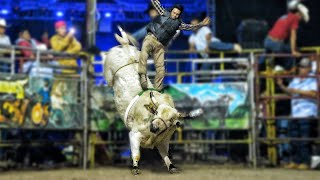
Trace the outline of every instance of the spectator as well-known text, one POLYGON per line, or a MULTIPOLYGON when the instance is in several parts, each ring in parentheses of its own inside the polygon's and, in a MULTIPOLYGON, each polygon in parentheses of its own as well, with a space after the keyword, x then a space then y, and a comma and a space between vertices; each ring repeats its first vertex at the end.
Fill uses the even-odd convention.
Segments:
POLYGON ((24 47, 21 51, 23 56, 28 58, 33 59, 36 57, 31 49, 36 49, 37 47, 37 41, 31 37, 30 33, 27 29, 23 29, 19 34, 19 38, 16 41, 16 45, 23 47, 24 47), (26 48, 28 49, 25 49, 26 48))
MULTIPOLYGON (((19 38, 17 39, 15 43, 19 46, 22 47, 21 52, 23 57, 28 59, 23 59, 20 62, 22 66, 22 71, 23 73, 27 73, 29 74, 32 70, 33 64, 34 66, 33 61, 35 61, 35 54, 34 52, 36 49, 45 50, 47 49, 45 45, 38 42, 38 41, 31 37, 30 33, 27 29, 23 29, 19 34, 19 38)), ((41 71, 45 71, 46 68, 41 68, 40 67, 41 71)), ((47 73, 52 73, 52 70, 46 69, 50 71, 47 73)))
POLYGON ((49 37, 48 32, 44 32, 42 35, 41 40, 42 43, 46 45, 49 50, 50 47, 50 41, 49 37))
MULTIPOLYGON (((317 95, 318 87, 316 78, 307 77, 308 75, 312 75, 311 66, 311 62, 308 58, 303 58, 299 64, 299 77, 294 78, 291 82, 288 87, 284 87, 282 79, 277 79, 277 83, 282 90, 295 98, 291 100, 291 116, 297 118, 315 117, 318 115, 317 108, 317 103, 316 99, 317 95), (296 98, 300 96, 302 98, 296 98)), ((291 142, 291 148, 290 152, 291 158, 291 163, 285 166, 286 168, 295 169, 300 169, 302 170, 310 168, 308 166, 311 153, 310 144, 304 141, 297 142, 291 142)), ((289 129, 289 133, 290 137, 295 138, 309 138, 311 129, 310 124, 310 120, 302 119, 300 120, 294 120, 290 121, 289 129)))
MULTIPOLYGON (((264 45, 267 53, 290 53, 294 56, 300 56, 301 54, 297 49, 296 41, 297 37, 297 30, 299 26, 299 22, 303 20, 305 22, 309 22, 309 15, 307 7, 297 1, 293 1, 297 3, 297 4, 288 7, 288 11, 289 10, 288 14, 281 16, 277 21, 269 32, 267 37, 265 38, 264 45), (290 45, 284 43, 289 39, 290 45)), ((293 60, 289 59, 289 61, 283 62, 286 64, 281 64, 287 69, 293 68, 292 67, 293 60)), ((261 63, 265 60, 264 59, 259 62, 261 63)))
POLYGON ((9 38, 5 33, 7 26, 5 19, 1 19, 0 17, 0 45, 6 45, 10 46, 11 44, 10 38, 9 38))
MULTIPOLYGON (((59 52, 63 52, 71 54, 76 54, 80 52, 81 50, 81 45, 74 36, 75 32, 71 30, 67 33, 66 25, 65 21, 59 21, 55 23, 56 35, 53 36, 50 40, 51 45, 52 49, 59 52)), ((77 66, 77 63, 76 59, 62 59, 64 60, 59 60, 59 64, 65 66, 77 66)), ((63 70, 64 73, 75 73, 75 71, 73 70, 63 70)))
MULTIPOLYGON (((209 54, 208 53, 209 49, 214 50, 229 51, 233 50, 240 53, 242 50, 241 46, 238 44, 228 43, 222 42, 217 38, 212 36, 212 32, 209 27, 205 26, 197 30, 194 30, 192 34, 189 38, 189 50, 192 51, 196 51, 194 50, 200 51, 204 51, 199 54, 203 58, 209 58, 209 54)), ((201 64, 200 69, 203 70, 210 70, 214 69, 215 66, 213 64, 203 63, 205 64, 201 64)), ((197 18, 193 18, 191 22, 192 26, 199 23, 199 19, 197 18)), ((201 78, 205 78, 205 76, 198 76, 201 78)))
MULTIPOLYGON (((1 19, 0 17, 0 45, 4 45, 9 46, 11 45, 11 42, 9 38, 5 33, 7 26, 5 19, 1 19)), ((0 72, 8 72, 10 69, 9 64, 2 62, 0 62, 0 72)))
MULTIPOLYGON (((194 30, 192 34, 189 38, 189 49, 190 51, 194 51, 195 49, 199 51, 218 50, 225 51, 229 51, 233 50, 239 53, 243 50, 242 49, 240 45, 235 43, 226 43, 217 38, 212 36, 212 33, 209 27, 205 26, 197 30, 194 30)), ((192 25, 195 25, 201 22, 199 20, 198 18, 194 18, 191 22, 192 25)), ((204 52, 200 54, 203 58, 207 58, 210 56, 205 52, 204 52)))

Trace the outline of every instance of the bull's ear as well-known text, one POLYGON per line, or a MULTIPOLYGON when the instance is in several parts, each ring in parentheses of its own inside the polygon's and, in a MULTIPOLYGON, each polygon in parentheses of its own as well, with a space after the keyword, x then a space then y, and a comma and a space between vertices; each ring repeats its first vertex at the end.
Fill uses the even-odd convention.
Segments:
POLYGON ((148 103, 150 104, 146 104, 144 105, 147 110, 153 114, 157 114, 157 109, 153 103, 148 103))

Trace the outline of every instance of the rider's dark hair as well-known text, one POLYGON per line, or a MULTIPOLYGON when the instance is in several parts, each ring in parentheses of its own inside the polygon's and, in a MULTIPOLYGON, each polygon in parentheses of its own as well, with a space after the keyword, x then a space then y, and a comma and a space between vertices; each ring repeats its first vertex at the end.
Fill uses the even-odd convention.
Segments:
POLYGON ((183 6, 179 4, 175 4, 172 8, 172 10, 175 8, 180 10, 182 15, 182 12, 183 14, 184 8, 183 6))

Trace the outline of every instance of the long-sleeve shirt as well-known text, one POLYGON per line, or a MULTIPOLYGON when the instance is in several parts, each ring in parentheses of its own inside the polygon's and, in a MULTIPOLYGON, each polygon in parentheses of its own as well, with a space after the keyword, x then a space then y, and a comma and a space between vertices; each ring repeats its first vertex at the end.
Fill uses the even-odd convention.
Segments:
MULTIPOLYGON (((82 47, 81 48, 81 44, 75 39, 77 38, 63 37, 58 35, 54 35, 50 40, 51 45, 52 49, 59 52, 63 52, 71 54, 76 54, 80 52, 82 47)), ((76 66, 78 65, 76 60, 74 59, 62 59, 58 61, 60 65, 67 66, 76 66)), ((77 71, 71 70, 63 70, 63 72, 68 73, 74 73, 77 71)))
POLYGON ((73 54, 79 53, 81 50, 81 44, 74 38, 71 39, 67 37, 62 37, 58 35, 54 35, 50 40, 51 45, 53 50, 60 52, 64 52, 68 53, 73 54))

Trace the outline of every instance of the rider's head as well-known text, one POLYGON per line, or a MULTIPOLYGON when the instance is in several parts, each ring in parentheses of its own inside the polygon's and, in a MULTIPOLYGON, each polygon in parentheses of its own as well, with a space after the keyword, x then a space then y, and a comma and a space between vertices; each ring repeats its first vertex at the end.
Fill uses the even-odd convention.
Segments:
POLYGON ((170 16, 172 19, 176 19, 180 18, 180 16, 183 12, 184 9, 183 6, 182 6, 178 4, 177 4, 173 6, 171 12, 170 11, 170 16))

